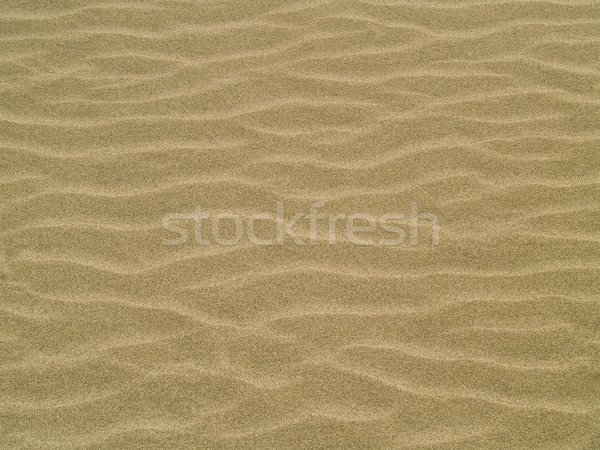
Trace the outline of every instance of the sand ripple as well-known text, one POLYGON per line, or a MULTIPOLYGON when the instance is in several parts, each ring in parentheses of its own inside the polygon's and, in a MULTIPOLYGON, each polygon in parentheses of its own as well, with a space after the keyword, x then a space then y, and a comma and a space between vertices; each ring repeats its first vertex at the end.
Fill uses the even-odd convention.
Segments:
POLYGON ((598 448, 599 440, 600 195, 598 146, 600 115, 600 3, 593 1, 400 1, 332 0, 218 2, 179 0, 149 2, 11 1, 0 4, 0 155, 0 295, 0 447, 14 448, 598 448), (333 248, 321 237, 314 246, 165 247, 161 218, 168 213, 193 211, 196 206, 245 216, 271 210, 282 200, 290 210, 307 211, 315 201, 325 201, 332 212, 407 213, 411 201, 441 218, 440 247, 358 247, 343 239, 333 248))

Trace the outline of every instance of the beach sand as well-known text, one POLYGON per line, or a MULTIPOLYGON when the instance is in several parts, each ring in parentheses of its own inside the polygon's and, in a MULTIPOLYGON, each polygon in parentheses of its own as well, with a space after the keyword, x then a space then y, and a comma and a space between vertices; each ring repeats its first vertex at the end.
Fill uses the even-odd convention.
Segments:
MULTIPOLYGON (((160 0, 156 1, 4 0, 0 5, 0 400, 0 448, 263 448, 600 449, 600 3, 595 0, 364 0, 160 0), (434 223, 420 220, 416 246, 409 242, 409 219, 401 223, 408 237, 401 245, 379 245, 387 235, 378 228, 374 245, 355 245, 338 223, 339 240, 330 246, 326 220, 317 221, 315 243, 301 246, 288 237, 281 245, 255 245, 245 236, 235 245, 197 244, 191 233, 186 245, 163 245, 175 235, 162 225, 168 214, 190 214, 199 207, 211 214, 236 214, 245 224, 254 213, 275 213, 279 202, 288 218, 321 202, 323 214, 410 215, 412 205, 439 220, 439 245, 434 245, 434 223)), ((266 219, 256 226, 263 238, 277 232, 276 222, 266 219)), ((306 243, 311 230, 306 221, 297 225, 298 236, 306 243)), ((231 220, 219 232, 231 237, 231 220)))

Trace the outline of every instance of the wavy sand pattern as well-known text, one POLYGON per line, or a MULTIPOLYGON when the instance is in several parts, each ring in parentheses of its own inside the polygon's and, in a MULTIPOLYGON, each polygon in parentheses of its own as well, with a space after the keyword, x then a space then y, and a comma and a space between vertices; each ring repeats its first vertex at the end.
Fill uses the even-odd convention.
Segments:
POLYGON ((39 1, 7 0, 0 5, 1 274, 0 448, 600 448, 600 4, 595 0, 429 0, 275 0, 39 1), (163 215, 203 209, 247 215, 273 209, 279 200, 291 211, 307 212, 315 201, 324 201, 329 212, 405 213, 412 201, 440 218, 440 246, 363 247, 344 240, 331 247, 322 238, 316 245, 260 247, 243 240, 238 246, 164 246, 163 215))

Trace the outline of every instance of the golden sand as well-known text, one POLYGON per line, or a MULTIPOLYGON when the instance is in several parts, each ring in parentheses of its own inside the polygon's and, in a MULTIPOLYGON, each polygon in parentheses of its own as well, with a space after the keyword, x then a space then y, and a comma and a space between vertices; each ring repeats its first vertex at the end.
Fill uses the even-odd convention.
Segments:
MULTIPOLYGON (((0 4, 0 293, 0 448, 54 448, 428 448, 433 449, 600 448, 600 175, 600 3, 596 0, 301 0, 147 0, 3 0, 0 4), (439 219, 440 243, 431 244, 432 227, 419 227, 419 245, 360 246, 344 238, 329 246, 323 221, 315 245, 254 245, 244 238, 235 246, 162 245, 170 235, 161 225, 165 215, 195 211, 236 214, 247 220, 253 213, 274 212, 279 201, 290 216, 323 201, 323 213, 382 215, 409 211, 412 203, 439 219)), ((273 223, 262 221, 262 236, 274 232, 273 223)), ((299 223, 298 234, 306 239, 310 229, 299 223)))

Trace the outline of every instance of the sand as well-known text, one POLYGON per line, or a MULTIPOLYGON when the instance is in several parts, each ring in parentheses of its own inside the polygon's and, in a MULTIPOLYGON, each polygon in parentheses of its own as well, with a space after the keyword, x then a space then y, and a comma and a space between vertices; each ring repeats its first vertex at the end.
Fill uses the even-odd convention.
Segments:
MULTIPOLYGON (((4 0, 0 5, 0 348, 0 448, 267 448, 600 449, 600 133, 600 2, 577 0, 298 0, 139 0, 4 0), (235 214, 246 223, 254 213, 274 213, 280 201, 288 218, 322 201, 322 214, 409 214, 412 204, 439 219, 439 246, 433 243, 434 222, 419 221, 417 245, 378 245, 389 234, 377 229, 374 245, 355 245, 337 224, 339 239, 330 246, 325 220, 318 220, 314 245, 298 245, 286 236, 283 245, 255 245, 244 236, 236 245, 197 245, 188 222, 186 245, 163 245, 174 236, 162 224, 167 214, 190 214, 198 207, 211 214, 235 214)), ((265 218, 257 227, 262 238, 276 232, 276 222, 265 218)), ((298 224, 298 236, 305 241, 311 232, 307 223, 298 224)), ((231 238, 227 222, 220 232, 231 238)))

